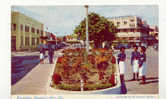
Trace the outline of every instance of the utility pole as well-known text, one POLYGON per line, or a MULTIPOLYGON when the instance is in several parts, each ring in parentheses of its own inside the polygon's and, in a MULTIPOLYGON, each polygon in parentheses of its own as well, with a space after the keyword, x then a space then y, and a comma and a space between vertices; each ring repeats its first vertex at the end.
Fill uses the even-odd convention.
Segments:
POLYGON ((85 5, 86 11, 86 48, 87 54, 89 51, 89 42, 88 29, 88 5, 85 5))

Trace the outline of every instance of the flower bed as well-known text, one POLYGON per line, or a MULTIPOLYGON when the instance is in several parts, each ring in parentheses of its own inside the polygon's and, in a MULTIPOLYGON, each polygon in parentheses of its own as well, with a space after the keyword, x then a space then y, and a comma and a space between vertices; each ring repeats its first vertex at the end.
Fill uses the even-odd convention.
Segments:
POLYGON ((115 81, 116 61, 115 57, 112 54, 112 50, 100 49, 94 49, 92 50, 87 54, 84 49, 76 48, 78 49, 68 49, 63 51, 64 55, 58 58, 54 72, 54 74, 52 77, 52 87, 64 90, 75 91, 80 91, 81 89, 81 79, 83 82, 83 89, 84 91, 95 90, 103 89, 112 87, 116 85, 115 81))

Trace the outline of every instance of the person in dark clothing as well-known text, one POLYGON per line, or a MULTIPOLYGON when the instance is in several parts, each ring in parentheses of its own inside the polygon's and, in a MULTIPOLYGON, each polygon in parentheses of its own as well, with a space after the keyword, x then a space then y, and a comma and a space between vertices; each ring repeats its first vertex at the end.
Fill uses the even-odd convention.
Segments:
POLYGON ((126 61, 125 63, 126 60, 125 47, 121 47, 120 52, 118 55, 118 59, 117 59, 119 67, 120 73, 120 75, 121 83, 125 82, 124 81, 124 74, 126 70, 126 61))
POLYGON ((53 64, 54 52, 54 50, 51 44, 49 44, 48 49, 49 47, 48 51, 49 59, 49 63, 52 64, 53 64))
POLYGON ((139 70, 139 61, 140 53, 138 51, 138 46, 135 45, 134 48, 134 50, 131 54, 131 63, 133 70, 133 76, 132 81, 137 80, 138 80, 139 76, 139 72, 138 74, 139 70))
POLYGON ((146 52, 145 54, 146 49, 143 45, 141 48, 141 49, 139 63, 139 76, 142 77, 142 82, 139 84, 145 84, 146 80, 146 76, 145 78, 146 72, 146 67, 147 69, 146 62, 146 52))

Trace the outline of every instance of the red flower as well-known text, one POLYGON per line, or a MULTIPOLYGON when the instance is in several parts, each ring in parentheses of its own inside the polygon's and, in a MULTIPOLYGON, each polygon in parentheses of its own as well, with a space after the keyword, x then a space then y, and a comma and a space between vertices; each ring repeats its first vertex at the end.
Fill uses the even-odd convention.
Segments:
POLYGON ((115 85, 115 76, 116 75, 112 74, 109 79, 109 83, 112 83, 110 84, 115 85))
POLYGON ((105 73, 103 72, 99 72, 99 80, 105 79, 104 78, 105 73))
POLYGON ((116 63, 116 59, 113 55, 111 62, 111 63, 115 64, 116 63))
POLYGON ((60 75, 55 73, 52 78, 54 83, 56 84, 60 84, 60 80, 61 82, 62 80, 60 75))
POLYGON ((63 61, 63 57, 59 57, 57 61, 57 63, 62 63, 63 61))

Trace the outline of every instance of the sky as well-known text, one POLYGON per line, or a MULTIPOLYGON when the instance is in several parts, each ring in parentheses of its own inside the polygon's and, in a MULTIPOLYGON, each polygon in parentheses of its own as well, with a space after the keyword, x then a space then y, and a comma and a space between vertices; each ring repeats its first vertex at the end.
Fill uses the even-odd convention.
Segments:
MULTIPOLYGON (((48 28, 48 31, 53 33, 57 36, 60 36, 69 35, 73 33, 73 31, 78 24, 86 17, 86 11, 84 6, 12 6, 12 11, 16 11, 20 12, 41 22, 44 24, 45 30, 48 28)), ((153 26, 157 25, 158 27, 159 15, 159 10, 157 5, 112 5, 108 6, 89 6, 88 12, 94 12, 99 14, 102 16, 109 18, 113 17, 122 16, 135 15, 140 17, 144 20, 146 20, 149 25, 153 26)))

